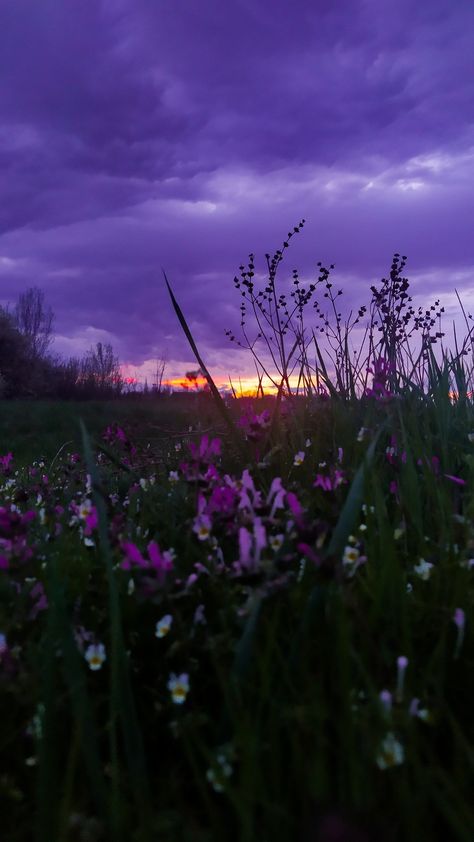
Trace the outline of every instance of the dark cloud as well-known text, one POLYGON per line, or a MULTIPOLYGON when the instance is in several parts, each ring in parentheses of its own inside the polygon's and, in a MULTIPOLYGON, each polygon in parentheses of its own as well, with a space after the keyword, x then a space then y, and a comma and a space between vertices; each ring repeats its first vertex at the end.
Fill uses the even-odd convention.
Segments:
POLYGON ((243 362, 227 343, 223 329, 237 325, 239 303, 231 279, 253 251, 258 274, 266 275, 265 253, 280 249, 288 231, 305 217, 305 228, 292 242, 277 275, 288 286, 293 267, 305 278, 315 277, 317 260, 335 264, 334 281, 347 289, 348 305, 366 300, 369 286, 387 273, 395 250, 410 257, 405 271, 417 292, 447 294, 451 307, 455 284, 469 297, 474 259, 472 241, 474 153, 474 62, 472 48, 474 8, 468 3, 355 0, 345 3, 271 0, 109 0, 90 4, 56 0, 8 0, 0 5, 0 168, 3 189, 0 210, 0 302, 13 301, 26 286, 40 284, 56 312, 57 348, 66 354, 85 351, 97 337, 111 340, 125 362, 138 366, 168 345, 173 365, 182 369, 193 360, 167 297, 162 272, 163 266, 210 365, 223 373, 243 362))

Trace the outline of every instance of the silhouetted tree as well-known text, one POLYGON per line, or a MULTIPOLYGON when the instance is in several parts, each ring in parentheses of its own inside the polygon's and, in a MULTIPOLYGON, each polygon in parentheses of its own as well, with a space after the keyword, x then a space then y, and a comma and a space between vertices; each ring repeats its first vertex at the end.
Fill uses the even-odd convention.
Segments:
POLYGON ((98 342, 95 349, 91 348, 81 363, 80 381, 85 389, 89 392, 102 396, 112 396, 121 394, 123 385, 123 381, 120 369, 119 359, 114 355, 111 343, 103 345, 101 342, 98 342))
POLYGON ((44 358, 52 340, 52 327, 54 316, 51 308, 46 309, 44 302, 44 292, 36 287, 32 287, 20 295, 15 308, 15 323, 17 328, 27 341, 29 351, 33 361, 44 358))
POLYGON ((29 350, 27 341, 20 333, 15 326, 15 318, 5 308, 0 308, 0 372, 3 397, 13 397, 31 394, 31 367, 29 363, 29 350))

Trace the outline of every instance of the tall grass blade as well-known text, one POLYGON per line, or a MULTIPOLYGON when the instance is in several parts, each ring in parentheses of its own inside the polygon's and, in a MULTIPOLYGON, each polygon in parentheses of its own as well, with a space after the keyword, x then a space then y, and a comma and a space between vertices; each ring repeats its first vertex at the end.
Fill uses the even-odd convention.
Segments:
POLYGON ((230 433, 233 441, 240 452, 243 453, 244 449, 236 427, 223 399, 216 386, 200 355, 193 337, 180 307, 165 274, 164 270, 162 270, 171 300, 178 319, 202 371, 207 381, 216 404, 216 406, 230 433))

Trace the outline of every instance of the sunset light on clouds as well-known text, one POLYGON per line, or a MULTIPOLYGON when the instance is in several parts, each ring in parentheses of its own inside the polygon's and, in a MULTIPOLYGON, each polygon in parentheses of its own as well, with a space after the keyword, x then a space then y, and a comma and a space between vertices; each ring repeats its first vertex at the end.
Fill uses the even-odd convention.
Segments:
POLYGON ((241 381, 244 392, 257 383, 251 355, 228 342, 226 328, 238 333, 240 300, 232 281, 254 253, 256 282, 268 277, 265 253, 280 250, 288 232, 304 218, 305 228, 292 240, 276 279, 288 291, 294 267, 304 282, 317 278, 317 262, 336 265, 330 280, 344 291, 345 309, 368 303, 370 285, 387 276, 394 251, 408 256, 405 270, 416 305, 440 297, 446 309, 446 328, 459 314, 456 287, 467 310, 474 305, 473 177, 474 173, 474 64, 472 42, 474 7, 469 3, 354 0, 345 3, 271 0, 102 0, 93 4, 54 0, 18 0, 0 3, 0 164, 2 180, 0 219, 0 304, 5 305, 33 284, 42 288, 56 315, 54 351, 65 356, 85 353, 95 341, 111 342, 126 376, 152 382, 156 359, 167 356, 166 380, 177 385, 197 366, 171 305, 162 274, 163 266, 208 368, 219 386, 241 381))

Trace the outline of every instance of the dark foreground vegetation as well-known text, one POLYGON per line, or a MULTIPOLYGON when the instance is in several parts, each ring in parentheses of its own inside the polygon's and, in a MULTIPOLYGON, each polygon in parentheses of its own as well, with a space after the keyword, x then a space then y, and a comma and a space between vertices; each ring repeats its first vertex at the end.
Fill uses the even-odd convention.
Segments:
MULTIPOLYGON (((223 401, 212 391, 199 403, 168 411, 171 404, 83 404, 55 406, 57 431, 48 431, 51 405, 2 404, 0 477, 0 723, 2 836, 10 842, 68 840, 231 842, 383 842, 443 840, 471 841, 474 835, 473 774, 474 416, 470 344, 435 357, 429 321, 422 322, 419 358, 406 345, 410 319, 403 325, 406 288, 394 267, 384 295, 376 290, 372 326, 379 306, 381 333, 358 363, 349 351, 342 325, 331 374, 323 359, 311 368, 304 328, 294 324, 302 388, 296 396, 282 334, 277 358, 279 397, 265 401, 223 401), (21 430, 21 405, 38 431, 37 451, 21 430)), ((173 295, 184 330, 189 329, 173 295)), ((250 281, 249 296, 261 297, 250 281)))

